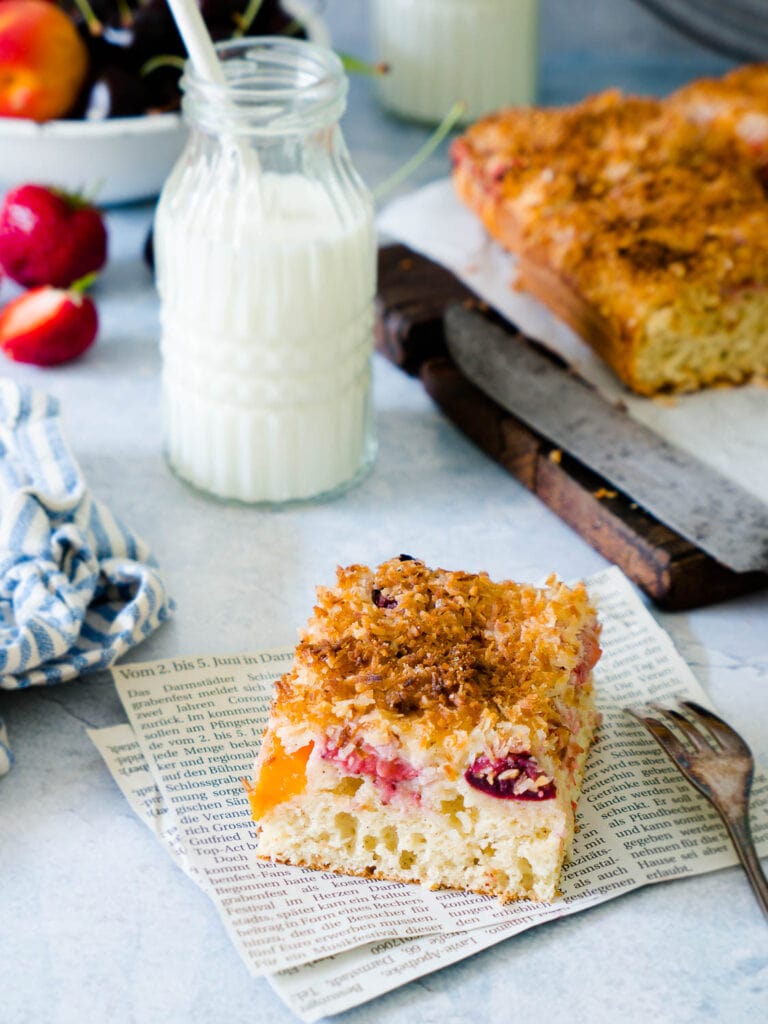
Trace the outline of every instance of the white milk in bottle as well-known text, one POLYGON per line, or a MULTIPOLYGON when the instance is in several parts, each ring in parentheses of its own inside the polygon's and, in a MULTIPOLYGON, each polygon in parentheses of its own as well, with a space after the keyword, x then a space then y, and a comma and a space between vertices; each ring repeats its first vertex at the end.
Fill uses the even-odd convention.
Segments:
POLYGON ((156 218, 156 265, 161 304, 165 446, 169 464, 184 481, 221 498, 260 503, 280 503, 332 495, 345 489, 367 470, 374 456, 370 386, 376 247, 371 199, 352 167, 337 123, 345 105, 346 79, 334 53, 302 41, 269 37, 225 43, 218 48, 227 80, 226 89, 185 73, 184 113, 192 128, 188 145, 164 188, 156 218))

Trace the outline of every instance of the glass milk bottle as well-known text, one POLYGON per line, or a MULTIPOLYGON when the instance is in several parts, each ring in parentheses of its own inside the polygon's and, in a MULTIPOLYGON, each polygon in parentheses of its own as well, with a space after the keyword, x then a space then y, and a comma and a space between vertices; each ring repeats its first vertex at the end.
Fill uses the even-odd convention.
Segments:
POLYGON ((340 61, 330 50, 281 36, 228 42, 216 47, 225 71, 226 86, 203 80, 188 66, 182 83, 184 116, 191 129, 188 144, 163 189, 155 222, 156 265, 161 307, 165 449, 170 466, 184 481, 220 498, 259 503, 278 503, 335 495, 350 486, 369 468, 374 456, 370 380, 376 252, 372 201, 351 163, 338 124, 346 102, 347 82, 340 61))
POLYGON ((377 78, 378 97, 384 107, 401 116, 429 122, 440 121, 458 99, 468 104, 464 120, 469 120, 502 106, 533 103, 536 88, 538 0, 373 0, 372 13, 373 42, 376 59, 389 65, 390 73, 377 78))

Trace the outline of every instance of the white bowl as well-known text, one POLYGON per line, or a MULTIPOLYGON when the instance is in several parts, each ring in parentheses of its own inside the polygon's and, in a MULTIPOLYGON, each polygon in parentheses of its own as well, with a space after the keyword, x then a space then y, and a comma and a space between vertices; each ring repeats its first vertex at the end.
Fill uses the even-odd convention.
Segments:
MULTIPOLYGON (((167 113, 98 121, 72 120, 54 120, 40 124, 21 118, 0 118, 0 192, 25 183, 45 184, 71 191, 82 191, 100 205, 124 203, 156 196, 180 153, 187 135, 179 114, 167 113)), ((329 30, 317 12, 318 4, 309 0, 285 0, 284 9, 302 19, 312 42, 330 46, 329 30)))
POLYGON ((54 186, 70 191, 82 191, 100 205, 133 201, 156 195, 180 153, 186 137, 186 130, 179 115, 170 113, 112 119, 96 122, 72 120, 52 121, 40 124, 25 119, 0 118, 0 189, 4 190, 29 182, 54 186))

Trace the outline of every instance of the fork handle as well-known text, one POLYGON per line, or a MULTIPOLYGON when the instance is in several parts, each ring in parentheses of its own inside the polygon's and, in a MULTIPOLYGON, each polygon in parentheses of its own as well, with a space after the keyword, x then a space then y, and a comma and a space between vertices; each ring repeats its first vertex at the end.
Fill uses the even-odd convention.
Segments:
POLYGON ((723 819, 740 861, 747 875, 748 879, 764 915, 768 918, 768 880, 763 870, 754 845, 749 822, 748 812, 745 808, 742 813, 738 813, 732 816, 723 814, 723 819))

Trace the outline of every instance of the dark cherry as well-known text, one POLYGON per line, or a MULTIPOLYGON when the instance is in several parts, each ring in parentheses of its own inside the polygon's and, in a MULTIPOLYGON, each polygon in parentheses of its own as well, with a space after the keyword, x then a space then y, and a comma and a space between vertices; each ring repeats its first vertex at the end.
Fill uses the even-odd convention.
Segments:
POLYGON ((204 20, 209 30, 216 30, 216 34, 225 29, 230 36, 238 24, 238 17, 245 9, 247 5, 247 0, 199 0, 199 6, 204 20))
POLYGON ((165 0, 147 0, 141 4, 127 10, 116 5, 109 5, 101 15, 97 10, 98 22, 87 21, 79 11, 73 15, 73 20, 89 51, 92 70, 106 64, 116 64, 139 72, 143 64, 152 57, 163 55, 184 56, 185 50, 173 18, 165 0))
MULTIPOLYGON (((120 0, 89 0, 89 5, 97 19, 103 24, 107 21, 113 21, 117 23, 125 6, 120 0)), ((76 25, 85 21, 83 11, 74 0, 61 0, 60 5, 76 25)))
MULTIPOLYGON (((248 6, 248 0, 199 0, 204 20, 213 38, 217 41, 230 38, 233 32, 240 24, 240 16, 244 14, 248 6)), ((294 18, 286 13, 278 0, 264 0, 260 8, 245 34, 249 36, 268 35, 281 35, 288 32, 296 38, 305 38, 306 34, 301 27, 296 25, 294 18)))
POLYGON ((379 608, 390 609, 397 607, 397 600, 393 597, 385 596, 381 590, 377 588, 373 588, 371 594, 372 602, 379 608))
POLYGON ((146 99, 146 112, 151 113, 175 111, 180 108, 181 95, 179 87, 179 82, 181 75, 180 69, 169 66, 156 67, 150 74, 143 77, 146 99))
MULTIPOLYGON (((89 0, 95 16, 87 18, 74 0, 60 0, 87 46, 89 57, 89 78, 68 117, 97 119, 180 109, 179 70, 170 66, 157 68, 144 77, 140 72, 149 59, 166 56, 185 57, 185 50, 166 0, 89 0), (130 87, 124 74, 134 75, 135 84, 130 87)), ((223 40, 231 37, 248 5, 248 0, 197 0, 214 40, 223 40)), ((283 10, 279 0, 264 0, 248 31, 248 35, 280 34, 295 27, 292 17, 283 10)), ((293 36, 302 37, 303 31, 292 31, 293 36)))
POLYGON ((137 116, 143 113, 146 105, 146 98, 143 82, 130 72, 118 66, 104 68, 91 85, 86 97, 83 117, 90 121, 100 121, 108 118, 137 116))
POLYGON ((88 51, 89 63, 89 69, 91 76, 95 76, 105 63, 109 63, 113 55, 114 48, 103 38, 102 34, 94 34, 80 15, 77 13, 72 17, 76 28, 88 51))
POLYGON ((130 4, 122 3, 117 0, 90 0, 90 5, 96 15, 102 23, 111 22, 115 24, 119 23, 124 14, 131 10, 136 6, 135 2, 130 4))
POLYGON ((163 55, 186 56, 185 49, 171 12, 165 0, 146 0, 148 1, 137 9, 133 17, 134 48, 142 63, 153 57, 163 55))
POLYGON ((411 561, 416 561, 417 559, 413 556, 406 554, 401 553, 398 557, 400 562, 411 561))
POLYGON ((138 71, 148 59, 161 55, 185 55, 184 47, 172 16, 164 0, 150 0, 135 9, 127 21, 120 16, 104 22, 100 37, 103 44, 110 48, 114 55, 121 54, 122 62, 138 71))
POLYGON ((125 51, 129 51, 135 47, 136 43, 136 33, 133 24, 124 25, 120 23, 114 24, 108 22, 104 24, 101 35, 101 39, 110 47, 125 51))
MULTIPOLYGON (((294 19, 284 11, 279 0, 264 0, 249 32, 252 35, 280 35, 296 25, 294 19)), ((296 38, 306 38, 305 32, 301 28, 291 33, 296 38)))
POLYGON ((538 801, 555 798, 556 788, 553 780, 538 789, 528 789, 522 792, 515 792, 515 785, 519 782, 521 775, 533 780, 537 780, 545 775, 534 758, 529 753, 511 753, 502 758, 492 760, 484 755, 477 758, 463 775, 470 786, 492 796, 503 799, 538 801), (516 771, 515 777, 499 778, 509 771, 516 771))

